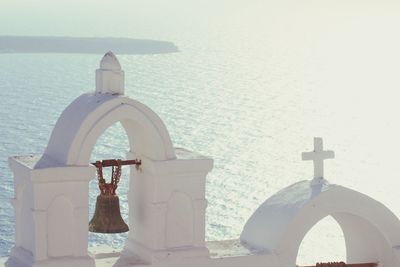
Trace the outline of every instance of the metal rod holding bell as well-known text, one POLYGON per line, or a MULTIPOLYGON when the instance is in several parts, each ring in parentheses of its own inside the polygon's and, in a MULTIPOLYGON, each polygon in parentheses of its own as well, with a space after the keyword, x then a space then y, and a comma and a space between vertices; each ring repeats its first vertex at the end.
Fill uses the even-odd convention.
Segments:
POLYGON ((121 175, 121 167, 124 165, 136 165, 136 168, 141 165, 141 160, 132 160, 110 159, 107 160, 97 161, 91 164, 97 168, 97 174, 100 192, 96 200, 96 206, 94 215, 89 224, 89 231, 99 233, 120 233, 129 231, 129 228, 122 218, 120 211, 119 199, 116 192, 121 175), (111 183, 107 183, 103 176, 103 167, 112 167, 111 183))

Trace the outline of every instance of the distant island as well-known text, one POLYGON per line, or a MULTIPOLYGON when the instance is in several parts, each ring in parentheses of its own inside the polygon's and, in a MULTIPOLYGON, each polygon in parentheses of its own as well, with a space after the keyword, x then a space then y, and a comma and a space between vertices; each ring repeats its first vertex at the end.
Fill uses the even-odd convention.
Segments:
POLYGON ((67 37, 45 37, 23 36, 0 36, 0 53, 73 53, 96 54, 103 54, 110 50, 117 54, 155 54, 179 52, 178 48, 173 42, 153 40, 143 39, 119 38, 89 38, 67 37))

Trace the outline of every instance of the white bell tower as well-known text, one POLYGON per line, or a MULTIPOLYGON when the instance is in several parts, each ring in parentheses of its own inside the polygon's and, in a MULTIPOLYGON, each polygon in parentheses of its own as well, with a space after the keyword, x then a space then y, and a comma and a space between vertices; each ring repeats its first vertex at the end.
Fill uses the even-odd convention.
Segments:
POLYGON ((174 148, 167 130, 160 118, 150 108, 139 102, 124 96, 124 73, 114 53, 108 52, 103 58, 96 73, 96 92, 83 94, 71 103, 62 113, 56 124, 45 152, 41 155, 11 157, 9 162, 14 174, 16 196, 13 202, 16 214, 16 243, 7 262, 5 267, 95 267, 95 261, 88 253, 88 205, 89 199, 88 182, 96 177, 95 168, 89 164, 90 155, 97 140, 106 129, 115 123, 120 122, 126 130, 130 145, 127 159, 140 159, 142 163, 139 171, 132 167, 128 200, 129 208, 130 230, 121 259, 130 262, 135 261, 150 264, 170 258, 178 259, 190 256, 208 257, 208 250, 205 245, 205 214, 207 203, 205 196, 205 186, 206 176, 213 166, 213 160, 184 149, 174 148))

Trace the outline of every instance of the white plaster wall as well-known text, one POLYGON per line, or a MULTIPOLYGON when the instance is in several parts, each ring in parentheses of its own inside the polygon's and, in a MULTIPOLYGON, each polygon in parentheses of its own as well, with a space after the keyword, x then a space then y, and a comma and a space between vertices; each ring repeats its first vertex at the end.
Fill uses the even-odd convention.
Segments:
POLYGON ((94 261, 89 258, 87 253, 88 211, 88 181, 95 176, 95 168, 90 166, 82 167, 61 167, 38 169, 33 168, 41 156, 23 156, 21 157, 10 158, 9 162, 15 176, 16 186, 16 197, 13 202, 17 213, 20 209, 20 215, 16 216, 16 225, 18 241, 11 252, 11 256, 7 263, 7 267, 19 266, 18 267, 62 266, 66 262, 59 259, 74 256, 79 258, 73 260, 77 266, 85 267, 94 265, 94 261))
MULTIPOLYGON (((339 223, 343 231, 345 239, 347 251, 347 263, 374 262, 378 260, 388 258, 383 255, 383 252, 391 249, 383 239, 382 241, 382 234, 378 230, 378 229, 360 217, 351 214, 343 213, 331 215, 339 223)), ((393 263, 386 262, 383 266, 391 266, 393 263)))
POLYGON ((20 220, 19 225, 21 245, 24 249, 31 251, 35 251, 34 236, 34 224, 32 211, 33 209, 33 202, 32 187, 30 183, 24 191, 21 202, 22 203, 20 220))
POLYGON ((15 193, 15 197, 11 202, 14 208, 15 214, 15 245, 18 246, 22 246, 22 239, 24 236, 22 233, 23 230, 22 225, 23 220, 22 218, 23 214, 26 214, 26 206, 24 211, 23 209, 24 207, 23 203, 25 203, 23 198, 27 196, 26 190, 25 192, 26 186, 26 181, 25 183, 21 183, 19 184, 15 183, 14 188, 15 193))
POLYGON ((47 236, 48 256, 51 257, 72 256, 73 252, 74 222, 73 206, 70 200, 63 196, 59 196, 53 200, 47 212, 47 230, 50 234, 47 236))
POLYGON ((178 191, 173 193, 168 201, 168 209, 166 219, 166 247, 170 248, 188 246, 194 246, 194 213, 192 201, 191 197, 187 194, 178 191))
MULTIPOLYGON (((161 163, 159 162, 152 162, 147 159, 142 157, 142 172, 134 171, 131 178, 131 183, 129 197, 129 203, 130 211, 133 216, 130 220, 134 230, 129 232, 129 243, 132 251, 143 251, 142 256, 150 261, 154 259, 152 255, 171 247, 178 248, 176 247, 204 246, 205 218, 205 206, 194 205, 195 202, 190 194, 194 191, 191 187, 185 188, 179 187, 171 172, 165 174, 154 171, 158 168, 150 165, 161 163), (180 232, 177 233, 176 217, 179 217, 180 232), (203 212, 203 216, 197 216, 199 208, 203 212), (180 197, 173 197, 176 192, 180 192, 180 197), (164 187, 165 181, 172 186, 164 187), (182 191, 176 191, 180 188, 182 191), (200 241, 196 240, 200 237, 200 241)), ((201 179, 205 180, 206 172, 201 179)), ((190 173, 186 179, 191 179, 190 173)), ((199 196, 197 191, 194 196, 199 196)), ((203 191, 203 189, 199 189, 198 191, 203 191)), ((204 193, 201 197, 204 199, 204 193)), ((179 173, 177 175, 183 175, 179 173)))
POLYGON ((14 187, 15 197, 11 201, 15 211, 15 216, 16 220, 15 227, 16 236, 15 234, 16 247, 21 247, 27 250, 32 251, 34 250, 34 241, 33 216, 32 212, 33 206, 33 187, 31 181, 28 179, 29 175, 23 168, 10 159, 9 161, 9 165, 13 172, 14 176, 14 187))
MULTIPOLYGON (((281 267, 276 255, 272 254, 254 255, 250 255, 230 256, 214 258, 204 257, 191 257, 184 254, 175 254, 173 252, 169 253, 165 253, 164 257, 159 260, 154 262, 150 266, 155 267, 226 267, 242 267, 246 266, 253 267, 281 267)), ((149 266, 150 265, 144 263, 140 263, 137 259, 122 256, 113 267, 126 267, 130 266, 141 267, 149 266), (133 262, 137 262, 134 265, 133 262), (130 263, 133 265, 128 265, 130 263)))
POLYGON ((141 171, 137 171, 133 166, 131 170, 129 197, 130 220, 131 228, 127 242, 127 250, 140 255, 145 260, 151 262, 156 261, 169 249, 177 251, 184 248, 185 253, 207 255, 208 251, 205 247, 205 211, 206 207, 205 192, 205 181, 207 173, 212 167, 212 160, 186 150, 176 149, 177 159, 171 160, 154 160, 142 155, 134 153, 128 153, 127 158, 138 158, 142 159, 141 171))

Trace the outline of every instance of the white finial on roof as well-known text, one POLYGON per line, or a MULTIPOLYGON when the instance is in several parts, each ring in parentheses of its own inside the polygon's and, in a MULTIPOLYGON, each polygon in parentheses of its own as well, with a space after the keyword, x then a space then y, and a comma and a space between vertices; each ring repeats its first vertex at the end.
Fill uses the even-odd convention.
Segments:
POLYGON ((324 178, 324 160, 334 158, 335 154, 334 155, 334 151, 323 151, 323 142, 322 138, 316 137, 314 137, 314 151, 310 152, 303 152, 302 155, 302 159, 305 160, 312 160, 314 164, 314 179, 320 179, 324 178))
POLYGON ((109 51, 103 57, 100 63, 100 68, 104 70, 121 70, 121 66, 118 60, 114 54, 113 52, 109 51))
POLYGON ((96 70, 96 93, 100 93, 119 94, 124 95, 124 72, 121 68, 121 66, 116 56, 109 50, 103 57, 100 63, 100 68, 96 70))

